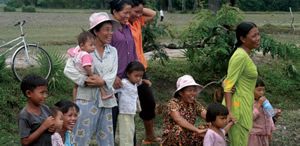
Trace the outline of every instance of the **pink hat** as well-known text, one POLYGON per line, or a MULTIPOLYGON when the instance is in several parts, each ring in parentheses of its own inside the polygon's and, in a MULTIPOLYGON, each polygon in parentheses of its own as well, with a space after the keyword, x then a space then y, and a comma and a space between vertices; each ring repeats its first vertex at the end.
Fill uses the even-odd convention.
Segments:
POLYGON ((114 31, 119 28, 119 24, 120 25, 118 21, 110 19, 107 13, 103 12, 98 12, 100 13, 94 13, 90 16, 89 20, 90 24, 90 28, 89 31, 91 30, 99 24, 105 22, 109 21, 112 22, 113 28, 114 31))
POLYGON ((197 94, 200 93, 200 92, 203 88, 203 86, 196 83, 192 76, 188 75, 183 75, 185 76, 180 77, 177 81, 176 87, 177 85, 177 90, 173 93, 173 97, 175 97, 176 93, 185 87, 190 86, 197 86, 197 94))

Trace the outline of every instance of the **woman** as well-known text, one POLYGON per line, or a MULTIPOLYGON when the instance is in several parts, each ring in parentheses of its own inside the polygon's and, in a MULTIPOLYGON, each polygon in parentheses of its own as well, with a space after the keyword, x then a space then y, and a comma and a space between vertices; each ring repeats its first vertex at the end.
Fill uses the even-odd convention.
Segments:
POLYGON ((118 66, 117 65, 118 61, 117 50, 109 44, 111 40, 112 36, 114 32, 119 26, 118 22, 110 19, 108 15, 104 12, 92 14, 89 19, 90 21, 90 27, 89 31, 96 36, 96 50, 90 54, 93 58, 94 70, 94 74, 98 74, 99 76, 87 77, 81 74, 75 69, 71 57, 67 62, 64 72, 66 76, 74 82, 79 85, 77 95, 77 102, 76 102, 80 109, 80 113, 78 117, 78 121, 75 126, 74 130, 75 134, 75 140, 78 145, 88 145, 93 135, 94 131, 96 131, 98 144, 105 145, 114 145, 113 129, 112 122, 112 107, 117 106, 116 100, 113 98, 102 100, 100 92, 98 87, 101 86, 108 90, 108 93, 112 91, 112 86, 114 82, 116 75, 118 66))
POLYGON ((203 138, 207 130, 208 129, 200 129, 194 126, 196 120, 196 116, 199 116, 204 119, 206 118, 206 111, 200 103, 196 101, 195 97, 200 91, 203 87, 195 82, 192 76, 188 75, 184 75, 177 80, 177 90, 174 92, 173 97, 168 103, 167 107, 167 111, 164 116, 163 133, 162 137, 162 141, 163 145, 172 145, 176 146, 181 145, 202 145, 203 138))
MULTIPOLYGON (((146 4, 145 0, 132 0, 133 5, 131 11, 130 18, 129 16, 129 21, 126 23, 130 26, 131 30, 135 43, 136 49, 136 53, 139 61, 143 64, 145 68, 147 68, 147 64, 146 60, 144 56, 142 45, 142 29, 141 27, 146 25, 145 23, 153 19, 156 15, 156 11, 154 11, 150 9, 144 8, 145 3, 146 4)), ((143 119, 146 135, 142 142, 142 144, 150 144, 155 143, 161 141, 160 137, 155 137, 154 135, 153 126, 153 122, 155 115, 155 102, 153 93, 151 87, 150 87, 145 83, 139 86, 138 87, 138 92, 139 98, 141 105, 142 110, 139 114, 142 119, 143 119)), ((148 79, 146 73, 144 73, 143 78, 144 79, 148 79)))
POLYGON ((74 141, 74 135, 72 131, 73 131, 74 125, 77 121, 77 114, 79 111, 79 107, 74 103, 70 101, 66 100, 61 100, 54 105, 58 107, 59 107, 63 114, 63 126, 61 130, 62 131, 59 131, 60 136, 61 134, 62 140, 65 146, 74 146, 76 145, 74 141))
POLYGON ((253 118, 252 114, 254 101, 254 91, 256 80, 258 75, 256 67, 249 56, 252 49, 259 47, 260 39, 259 31, 255 24, 250 22, 243 22, 239 24, 236 30, 236 36, 237 42, 235 45, 234 52, 230 59, 228 67, 228 71, 227 76, 223 83, 225 95, 225 102, 229 112, 228 120, 232 120, 233 122, 238 124, 233 125, 229 132, 230 144, 236 146, 247 145, 248 141, 248 133, 252 128, 253 118), (236 88, 235 94, 232 94, 231 90, 234 85, 236 88))
MULTIPOLYGON (((116 48, 118 53, 118 67, 117 76, 114 82, 113 87, 116 89, 121 88, 123 85, 121 79, 126 78, 126 71, 125 71, 128 64, 132 61, 136 61, 138 60, 137 56, 136 51, 134 40, 129 26, 126 24, 130 16, 131 8, 133 3, 129 0, 113 0, 110 2, 111 14, 113 15, 114 19, 118 21, 121 25, 119 27, 115 32, 113 36, 110 44, 116 48)), ((118 112, 119 114, 118 108, 117 106, 113 108, 113 126, 114 134, 115 134, 117 122, 118 112)))

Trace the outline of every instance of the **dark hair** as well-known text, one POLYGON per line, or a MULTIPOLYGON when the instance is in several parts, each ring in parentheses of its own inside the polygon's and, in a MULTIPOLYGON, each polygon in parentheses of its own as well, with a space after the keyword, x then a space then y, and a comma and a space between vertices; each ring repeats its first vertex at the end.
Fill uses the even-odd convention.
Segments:
POLYGON ((217 102, 212 102, 214 103, 210 103, 207 108, 206 118, 206 122, 212 122, 216 120, 216 116, 224 116, 229 114, 229 112, 227 108, 223 105, 222 104, 217 102))
POLYGON ((112 24, 112 22, 110 21, 105 21, 97 25, 93 28, 90 30, 90 34, 91 33, 96 37, 95 33, 94 35, 94 30, 96 30, 96 32, 99 32, 101 28, 105 23, 109 23, 112 24))
POLYGON ((113 10, 116 10, 118 12, 122 10, 124 8, 125 4, 132 6, 133 4, 131 0, 113 0, 111 1, 110 2, 111 13, 113 16, 113 10))
POLYGON ((54 119, 57 115, 58 111, 61 111, 61 109, 55 106, 51 106, 50 108, 49 106, 50 112, 50 114, 54 119))
POLYGON ((236 38, 237 42, 235 44, 234 48, 231 53, 230 58, 233 55, 237 48, 241 46, 243 43, 240 39, 241 36, 246 37, 249 32, 252 28, 257 27, 256 24, 255 24, 251 22, 243 22, 239 24, 236 29, 236 38))
POLYGON ((134 7, 139 6, 141 4, 144 6, 146 4, 146 0, 132 0, 133 5, 131 6, 134 7))
POLYGON ((59 107, 64 115, 66 113, 68 112, 70 108, 75 107, 77 112, 79 112, 79 107, 74 103, 68 100, 62 99, 64 100, 61 100, 56 103, 55 102, 55 106, 59 107))
POLYGON ((25 97, 26 96, 27 98, 26 91, 28 90, 32 92, 34 91, 34 89, 40 86, 47 86, 48 88, 48 81, 42 77, 36 74, 28 74, 30 75, 26 75, 22 80, 20 86, 22 91, 25 97))
POLYGON ((145 68, 144 68, 143 64, 138 61, 133 61, 129 63, 126 68, 126 73, 130 73, 129 74, 133 72, 134 71, 141 71, 145 72, 145 68))
POLYGON ((263 80, 261 79, 263 78, 258 77, 256 82, 256 86, 254 87, 265 87, 265 84, 263 80))
POLYGON ((95 39, 95 35, 88 31, 84 31, 80 33, 77 38, 78 45, 83 44, 85 44, 88 39, 95 39))

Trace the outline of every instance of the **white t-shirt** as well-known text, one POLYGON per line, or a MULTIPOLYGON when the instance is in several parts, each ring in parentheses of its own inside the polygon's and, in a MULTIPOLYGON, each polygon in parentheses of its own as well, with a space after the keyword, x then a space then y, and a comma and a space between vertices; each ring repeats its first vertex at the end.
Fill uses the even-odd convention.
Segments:
POLYGON ((123 78, 125 79, 122 79, 123 86, 121 88, 117 89, 115 89, 114 93, 118 93, 119 109, 119 113, 124 114, 131 114, 135 115, 136 113, 137 108, 136 107, 136 102, 138 97, 138 93, 137 88, 142 82, 141 82, 137 84, 132 84, 127 78, 123 78))
POLYGON ((160 10, 160 16, 164 16, 163 11, 164 10, 160 10))

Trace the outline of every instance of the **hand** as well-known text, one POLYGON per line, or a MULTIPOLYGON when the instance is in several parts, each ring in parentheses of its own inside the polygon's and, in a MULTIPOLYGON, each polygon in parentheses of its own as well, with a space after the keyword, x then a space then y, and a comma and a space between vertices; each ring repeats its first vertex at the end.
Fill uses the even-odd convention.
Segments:
POLYGON ((142 82, 148 84, 149 86, 150 88, 152 84, 149 80, 147 80, 143 79, 142 82))
POLYGON ((92 75, 94 76, 89 77, 85 80, 86 84, 91 87, 97 87, 102 86, 106 83, 105 82, 101 77, 97 75, 92 75))
POLYGON ((275 109, 276 113, 275 118, 281 117, 280 116, 281 114, 281 110, 276 108, 275 109))
POLYGON ((236 90, 236 87, 234 85, 231 90, 232 94, 234 94, 236 90))
POLYGON ((228 123, 232 121, 234 125, 235 124, 238 122, 234 119, 234 118, 231 111, 230 111, 228 115, 228 120, 227 118, 228 123))
POLYGON ((48 131, 52 133, 54 133, 56 131, 55 124, 54 125, 48 128, 48 131))
POLYGON ((196 133, 200 135, 202 137, 204 137, 208 129, 198 129, 196 133))
POLYGON ((48 129, 53 126, 54 127, 55 126, 55 122, 53 117, 51 116, 49 117, 45 120, 41 126, 42 127, 46 128, 45 129, 45 130, 48 129))
POLYGON ((267 99, 265 98, 267 97, 263 96, 259 98, 258 103, 260 105, 264 104, 262 103, 267 99))
POLYGON ((123 85, 123 84, 120 78, 118 77, 117 76, 113 84, 113 88, 117 89, 122 87, 123 85))

